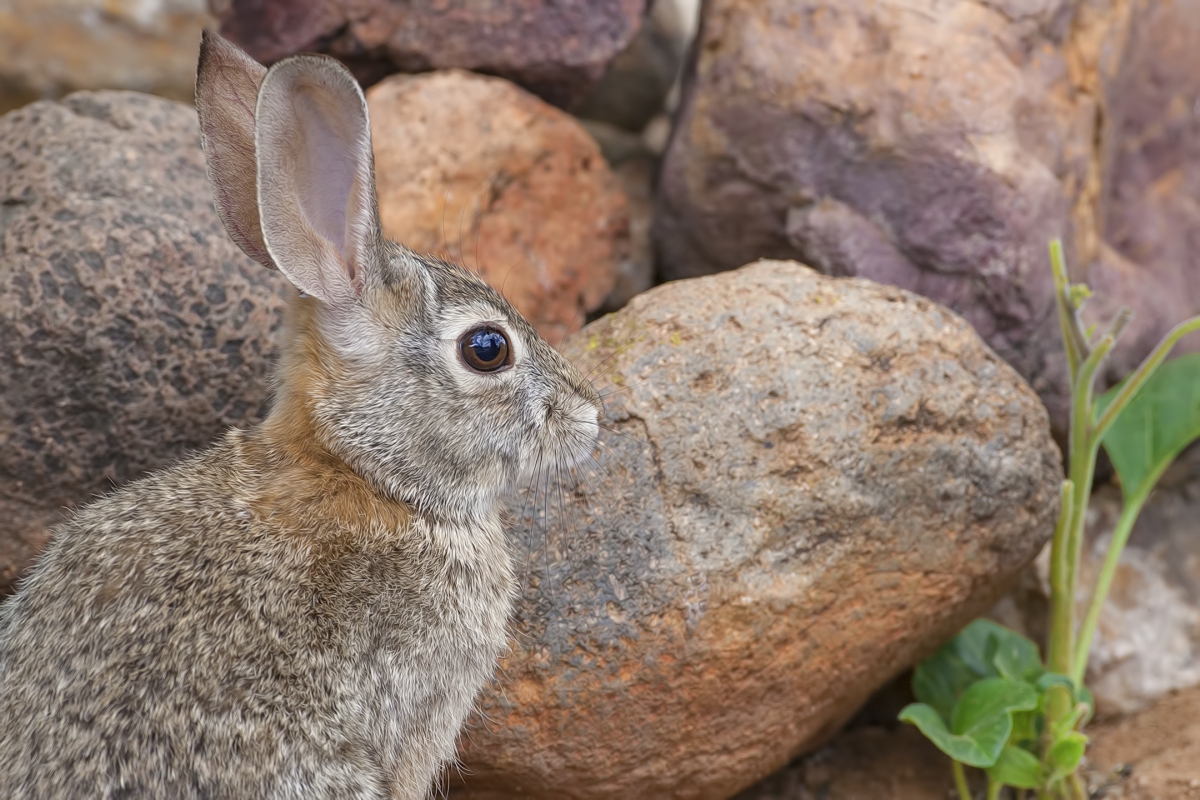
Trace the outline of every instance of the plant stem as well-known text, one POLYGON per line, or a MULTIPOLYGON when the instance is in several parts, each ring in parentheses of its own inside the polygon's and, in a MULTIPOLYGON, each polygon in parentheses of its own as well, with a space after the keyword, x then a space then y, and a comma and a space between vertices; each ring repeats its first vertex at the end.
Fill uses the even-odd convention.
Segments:
POLYGON ((1117 395, 1096 424, 1094 429, 1097 439, 1102 438, 1118 415, 1183 336, 1200 329, 1200 317, 1193 317, 1172 329, 1124 383, 1117 395))
POLYGON ((986 796, 987 800, 999 800, 1000 794, 1004 784, 995 780, 990 775, 988 776, 987 791, 986 796))
POLYGON ((1055 286, 1056 302, 1061 330, 1067 357, 1069 378, 1073 386, 1079 366, 1086 356, 1079 347, 1079 334, 1078 325, 1073 312, 1068 303, 1069 277, 1066 269, 1061 240, 1056 238, 1050 242, 1050 257, 1055 286))
MULTIPOLYGON (((1115 343, 1115 336, 1128 318, 1120 316, 1079 368, 1072 393, 1071 427, 1069 445, 1069 479, 1072 489, 1069 518, 1064 522, 1061 510, 1059 524, 1052 547, 1051 560, 1052 613, 1048 660, 1050 670, 1069 676, 1074 663, 1075 625, 1075 601, 1087 505, 1090 495, 1099 443, 1092 430, 1094 376, 1115 343)), ((1072 701, 1067 687, 1057 686, 1048 690, 1046 716, 1048 729, 1053 729, 1071 711, 1072 701)))
POLYGON ((1073 682, 1077 685, 1081 685, 1103 603, 1109 591, 1117 569, 1120 555, 1123 551, 1138 515, 1145 500, 1143 496, 1126 500, 1120 517, 1115 527, 1104 563, 1093 590, 1091 601, 1083 622, 1074 651, 1074 659, 1070 674, 1073 682))
POLYGON ((952 759, 952 764, 956 786, 961 800, 972 800, 972 798, 966 778, 964 767, 959 761, 952 759))
MULTIPOLYGON (((1052 542, 1051 561, 1051 621, 1052 633, 1049 640, 1047 664, 1051 671, 1066 674, 1070 670, 1071 662, 1070 637, 1059 635, 1062 630, 1070 631, 1072 621, 1070 616, 1072 604, 1066 592, 1068 586, 1067 571, 1068 539, 1074 512, 1074 486, 1071 480, 1063 480, 1060 490, 1060 511, 1052 542)), ((1049 697, 1049 705, 1055 706, 1055 711, 1047 710, 1056 719, 1061 719, 1068 711, 1071 700, 1069 692, 1062 686, 1058 692, 1051 686, 1049 697)))

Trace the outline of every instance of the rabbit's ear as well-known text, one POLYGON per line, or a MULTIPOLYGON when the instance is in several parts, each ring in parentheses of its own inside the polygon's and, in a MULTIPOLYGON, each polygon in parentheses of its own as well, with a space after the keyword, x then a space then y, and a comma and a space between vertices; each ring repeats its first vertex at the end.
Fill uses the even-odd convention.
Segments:
POLYGON ((258 208, 255 176, 254 113, 259 87, 268 70, 218 34, 203 31, 197 75, 196 100, 201 132, 201 140, 218 213, 229 235, 247 255, 270 269, 276 268, 263 239, 258 208))
POLYGON ((264 239, 274 262, 298 289, 332 305, 344 304, 358 295, 383 246, 374 184, 372 151, 366 101, 357 82, 341 64, 325 56, 301 55, 282 60, 268 71, 259 93, 256 114, 256 137, 258 196, 264 239))

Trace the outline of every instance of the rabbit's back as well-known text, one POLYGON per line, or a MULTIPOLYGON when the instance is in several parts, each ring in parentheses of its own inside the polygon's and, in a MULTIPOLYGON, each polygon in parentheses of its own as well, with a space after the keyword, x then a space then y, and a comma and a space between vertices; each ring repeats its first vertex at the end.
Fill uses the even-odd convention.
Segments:
POLYGON ((502 645, 514 579, 497 521, 481 520, 467 537, 472 545, 450 547, 446 530, 374 495, 353 474, 310 459, 281 459, 273 449, 256 447, 254 435, 233 431, 212 450, 96 502, 60 529, 28 582, 0 613, 0 791, 4 797, 128 796, 189 797, 420 797, 454 747, 454 736, 502 645))

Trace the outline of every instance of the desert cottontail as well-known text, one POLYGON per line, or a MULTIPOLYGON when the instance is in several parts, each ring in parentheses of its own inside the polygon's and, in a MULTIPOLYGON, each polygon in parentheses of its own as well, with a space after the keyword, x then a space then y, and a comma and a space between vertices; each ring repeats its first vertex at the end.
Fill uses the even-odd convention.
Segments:
POLYGON ((573 463, 594 447, 599 407, 597 392, 510 305, 471 273, 383 240, 376 203, 365 97, 347 70, 328 57, 297 55, 266 69, 211 33, 202 42, 197 91, 204 146, 220 213, 231 236, 252 258, 283 273, 294 287, 275 403, 265 423, 250 431, 232 430, 210 449, 89 505, 61 527, 18 593, 0 609, 0 796, 7 798, 423 798, 454 751, 457 732, 502 648, 516 582, 501 523, 502 494, 533 464, 573 463))

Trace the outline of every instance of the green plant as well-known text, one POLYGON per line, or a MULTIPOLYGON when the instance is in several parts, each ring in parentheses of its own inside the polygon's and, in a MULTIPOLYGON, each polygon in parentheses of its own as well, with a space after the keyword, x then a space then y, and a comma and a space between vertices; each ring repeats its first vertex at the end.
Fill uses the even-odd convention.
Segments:
POLYGON ((1091 716, 1093 703, 1082 681, 1100 612, 1134 522, 1162 473, 1186 446, 1200 436, 1200 353, 1162 363, 1181 337, 1200 328, 1200 316, 1176 326, 1130 376, 1099 398, 1094 391, 1095 378, 1131 315, 1123 308, 1097 340, 1083 326, 1079 313, 1090 293, 1085 285, 1070 285, 1058 240, 1050 248, 1059 320, 1065 344, 1072 394, 1066 480, 1062 483, 1060 511, 1051 546, 1050 634, 1045 664, 1032 641, 988 620, 976 620, 915 670, 912 687, 918 701, 901 710, 900 720, 912 723, 953 760, 955 781, 962 800, 970 800, 965 766, 986 771, 988 800, 995 800, 1007 786, 1048 799, 1081 800, 1087 796, 1077 774, 1088 741, 1082 730, 1091 716), (1075 605, 1085 518, 1098 451, 1103 443, 1122 487, 1124 505, 1082 624, 1076 626, 1075 605))

